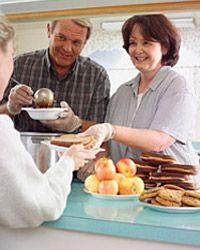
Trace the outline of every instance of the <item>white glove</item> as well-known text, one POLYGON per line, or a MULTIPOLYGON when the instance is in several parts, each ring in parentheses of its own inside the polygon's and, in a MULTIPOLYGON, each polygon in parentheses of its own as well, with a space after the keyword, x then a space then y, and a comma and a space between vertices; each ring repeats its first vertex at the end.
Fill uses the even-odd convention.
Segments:
POLYGON ((33 92, 29 86, 23 84, 19 84, 12 88, 9 95, 7 104, 7 108, 10 114, 13 115, 19 114, 21 111, 22 106, 27 106, 31 104, 32 104, 33 97, 32 96, 33 92))
POLYGON ((107 141, 111 139, 112 139, 114 132, 114 127, 109 123, 103 123, 101 124, 97 124, 90 127, 83 133, 79 134, 80 136, 83 135, 93 135, 95 137, 96 141, 95 148, 99 148, 103 142, 107 141))
POLYGON ((79 128, 82 124, 81 119, 77 116, 75 115, 73 111, 66 102, 62 101, 60 104, 63 109, 64 107, 64 111, 60 114, 58 119, 54 120, 42 121, 40 122, 42 123, 46 126, 58 131, 71 133, 72 132, 79 128))
POLYGON ((64 131, 68 132, 72 132, 77 129, 82 125, 81 120, 78 116, 75 115, 73 111, 67 103, 68 102, 62 101, 61 103, 61 107, 64 108, 64 113, 63 111, 60 115, 60 117, 65 119, 65 129, 64 131))
POLYGON ((80 144, 79 145, 77 144, 78 145, 73 145, 67 150, 62 154, 62 157, 68 156, 72 158, 74 160, 75 164, 74 170, 78 170, 79 168, 84 166, 84 165, 87 160, 91 160, 95 158, 95 152, 88 150, 84 149, 84 146, 80 144))

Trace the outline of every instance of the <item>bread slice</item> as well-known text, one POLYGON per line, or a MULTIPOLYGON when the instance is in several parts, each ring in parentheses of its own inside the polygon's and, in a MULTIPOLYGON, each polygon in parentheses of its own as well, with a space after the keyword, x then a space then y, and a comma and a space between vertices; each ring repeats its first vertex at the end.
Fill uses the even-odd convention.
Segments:
POLYGON ((90 135, 80 137, 75 134, 64 134, 58 137, 54 137, 56 138, 51 139, 50 143, 59 146, 66 147, 70 147, 71 145, 78 144, 83 144, 85 148, 89 149, 95 146, 95 140, 94 136, 90 135))
POLYGON ((156 153, 148 152, 142 152, 140 156, 141 160, 146 161, 150 164, 153 165, 160 165, 167 164, 172 163, 170 164, 176 163, 176 158, 174 156, 170 155, 165 155, 156 153))

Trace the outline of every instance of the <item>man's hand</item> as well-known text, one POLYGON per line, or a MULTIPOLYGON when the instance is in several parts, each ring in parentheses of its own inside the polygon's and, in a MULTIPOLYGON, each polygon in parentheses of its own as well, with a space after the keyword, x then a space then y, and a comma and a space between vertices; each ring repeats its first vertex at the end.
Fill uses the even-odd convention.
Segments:
POLYGON ((8 112, 12 115, 20 114, 22 106, 27 106, 32 104, 33 99, 32 94, 33 96, 33 90, 32 92, 31 88, 26 85, 20 84, 21 85, 17 85, 11 89, 8 99, 7 106, 8 112))
POLYGON ((43 121, 41 121, 41 123, 48 127, 52 128, 51 129, 63 132, 67 132, 69 133, 74 131, 80 127, 81 125, 81 119, 77 116, 75 115, 73 111, 66 102, 62 101, 61 103, 61 107, 65 110, 61 113, 59 118, 55 120, 43 121))

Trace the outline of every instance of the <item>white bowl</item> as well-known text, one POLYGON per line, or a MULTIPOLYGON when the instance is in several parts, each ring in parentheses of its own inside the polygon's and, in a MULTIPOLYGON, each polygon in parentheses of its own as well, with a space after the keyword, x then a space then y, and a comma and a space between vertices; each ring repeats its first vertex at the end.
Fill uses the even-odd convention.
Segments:
POLYGON ((60 113, 64 111, 64 109, 62 108, 28 108, 24 107, 24 108, 21 109, 25 111, 26 111, 32 119, 37 120, 54 120, 58 118, 60 113))

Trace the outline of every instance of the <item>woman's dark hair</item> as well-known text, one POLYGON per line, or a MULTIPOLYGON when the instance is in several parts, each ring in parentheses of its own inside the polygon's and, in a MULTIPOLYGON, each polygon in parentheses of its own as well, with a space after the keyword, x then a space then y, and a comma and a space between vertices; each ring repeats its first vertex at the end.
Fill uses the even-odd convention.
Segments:
POLYGON ((161 14, 150 14, 148 15, 136 15, 126 20, 122 27, 122 31, 123 41, 124 42, 123 47, 128 53, 129 47, 129 41, 132 30, 135 25, 138 25, 145 40, 159 42, 163 47, 167 48, 167 52, 162 58, 162 65, 174 66, 177 62, 179 58, 179 53, 181 40, 180 35, 175 26, 171 22, 168 18, 161 14))

